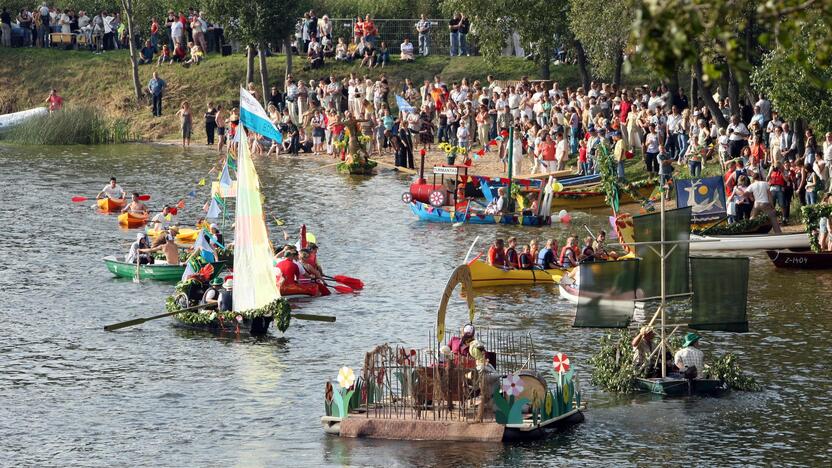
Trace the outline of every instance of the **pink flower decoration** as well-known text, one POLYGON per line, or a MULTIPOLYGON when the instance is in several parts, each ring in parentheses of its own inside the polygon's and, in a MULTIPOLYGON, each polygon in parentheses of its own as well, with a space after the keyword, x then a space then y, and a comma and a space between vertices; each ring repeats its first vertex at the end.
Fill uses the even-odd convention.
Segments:
POLYGON ((520 377, 514 374, 508 374, 502 381, 502 389, 504 393, 508 396, 512 396, 516 397, 520 395, 524 388, 523 382, 520 377))

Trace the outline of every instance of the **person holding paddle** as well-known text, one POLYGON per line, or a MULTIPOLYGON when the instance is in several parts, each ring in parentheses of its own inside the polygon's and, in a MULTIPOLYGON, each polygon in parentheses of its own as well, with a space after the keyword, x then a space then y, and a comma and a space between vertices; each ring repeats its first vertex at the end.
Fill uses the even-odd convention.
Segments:
POLYGON ((95 198, 100 199, 105 197, 105 196, 111 199, 120 200, 125 198, 125 191, 118 185, 115 177, 111 177, 109 184, 104 187, 95 198))
POLYGON ((148 209, 146 205, 139 200, 140 196, 138 192, 133 192, 131 202, 122 210, 123 214, 125 212, 136 214, 146 215, 148 213, 148 209))
POLYGON ((125 258, 125 262, 133 264, 153 264, 153 258, 150 254, 153 250, 148 243, 146 235, 142 232, 136 234, 136 241, 131 244, 128 254, 125 258))

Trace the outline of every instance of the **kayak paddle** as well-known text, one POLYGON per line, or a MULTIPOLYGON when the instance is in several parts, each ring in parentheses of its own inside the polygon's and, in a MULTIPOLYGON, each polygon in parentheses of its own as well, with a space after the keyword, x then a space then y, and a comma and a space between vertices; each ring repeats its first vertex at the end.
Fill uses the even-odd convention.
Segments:
POLYGON ((356 290, 362 290, 364 287, 364 283, 359 279, 346 276, 342 275, 337 275, 333 277, 324 275, 325 278, 335 281, 356 290))
MULTIPOLYGON (((75 203, 83 202, 92 199, 96 199, 93 197, 76 196, 71 198, 71 201, 75 203)), ((139 201, 149 201, 152 197, 148 194, 143 194, 145 195, 140 195, 138 198, 139 201)))
POLYGON ((353 293, 354 289, 348 286, 341 285, 335 284, 337 285, 331 285, 325 282, 324 281, 324 285, 331 288, 335 289, 338 293, 343 294, 353 293))

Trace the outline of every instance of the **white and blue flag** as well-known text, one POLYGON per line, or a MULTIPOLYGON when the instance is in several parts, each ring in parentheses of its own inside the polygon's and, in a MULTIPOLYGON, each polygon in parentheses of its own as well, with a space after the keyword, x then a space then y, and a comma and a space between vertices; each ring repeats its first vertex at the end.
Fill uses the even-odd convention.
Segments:
POLYGON ((283 139, 281 132, 277 129, 271 121, 260 103, 247 91, 241 87, 240 90, 240 123, 250 130, 278 143, 282 143, 283 139))

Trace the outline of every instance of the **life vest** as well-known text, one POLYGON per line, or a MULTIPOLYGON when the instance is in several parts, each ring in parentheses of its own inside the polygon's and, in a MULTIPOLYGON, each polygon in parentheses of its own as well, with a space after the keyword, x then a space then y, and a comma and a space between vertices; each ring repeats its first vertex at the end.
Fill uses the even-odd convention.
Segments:
POLYGON ((219 310, 224 312, 233 310, 233 294, 231 290, 222 289, 219 294, 218 305, 219 310))
POLYGON ((500 267, 504 267, 506 264, 506 259, 505 252, 493 246, 490 246, 488 255, 489 263, 493 266, 500 267))
POLYGON ((574 262, 570 259, 568 259, 567 254, 571 251, 573 255, 573 259, 577 260, 577 252, 574 247, 564 246, 561 251, 559 262, 562 266, 566 267, 569 266, 569 267, 574 266, 573 264, 574 262), (568 266, 567 264, 568 261, 568 266))
POLYGON ((522 269, 531 269, 533 265, 533 262, 530 254, 526 253, 523 253, 519 255, 519 268, 522 269))
POLYGON ((519 260, 518 255, 516 249, 512 248, 508 248, 505 252, 506 262, 507 260, 508 265, 514 268, 519 268, 519 260))

